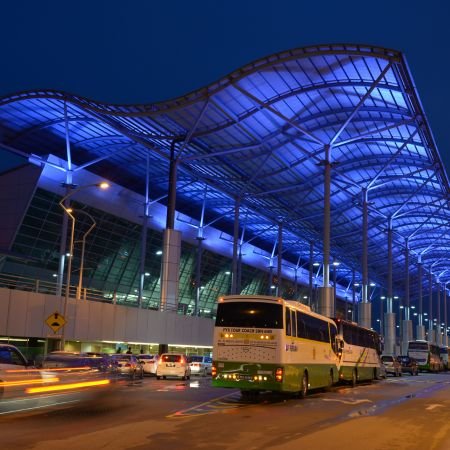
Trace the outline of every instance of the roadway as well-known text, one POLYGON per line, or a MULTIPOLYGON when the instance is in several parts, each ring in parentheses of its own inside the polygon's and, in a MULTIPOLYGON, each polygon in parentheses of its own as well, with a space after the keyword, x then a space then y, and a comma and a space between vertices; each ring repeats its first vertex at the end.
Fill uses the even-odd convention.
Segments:
POLYGON ((48 397, 38 405, 17 403, 18 412, 0 412, 0 449, 5 450, 94 450, 98 449, 119 450, 174 450, 178 449, 239 450, 341 449, 395 450, 448 450, 450 446, 450 373, 434 374, 421 374, 416 377, 405 375, 352 388, 345 386, 334 387, 328 392, 313 392, 305 399, 268 395, 262 395, 252 403, 241 401, 239 391, 212 388, 210 378, 194 378, 187 381, 146 379, 123 386, 104 407, 97 409, 75 402, 58 402, 58 396, 48 397), (59 404, 50 408, 50 399, 59 404))

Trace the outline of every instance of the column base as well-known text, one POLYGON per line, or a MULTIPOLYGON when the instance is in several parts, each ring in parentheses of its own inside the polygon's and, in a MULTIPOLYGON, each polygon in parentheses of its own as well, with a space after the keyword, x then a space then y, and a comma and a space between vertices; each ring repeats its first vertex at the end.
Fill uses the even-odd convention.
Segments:
POLYGON ((318 313, 325 316, 330 318, 335 317, 334 300, 334 289, 331 287, 320 287, 319 292, 318 313))
POLYGON ((396 334, 395 317, 396 317, 395 313, 386 313, 385 316, 385 322, 384 320, 385 330, 384 349, 383 353, 387 355, 395 355, 396 351, 396 334))
POLYGON ((358 308, 358 324, 363 327, 371 329, 371 304, 368 302, 362 302, 364 303, 359 303, 358 308))
POLYGON ((412 321, 410 320, 403 320, 402 329, 401 350, 401 354, 403 355, 407 355, 409 341, 411 341, 413 336, 413 332, 412 321))
POLYGON ((416 339, 419 340, 425 340, 425 326, 423 325, 417 325, 416 330, 416 339))

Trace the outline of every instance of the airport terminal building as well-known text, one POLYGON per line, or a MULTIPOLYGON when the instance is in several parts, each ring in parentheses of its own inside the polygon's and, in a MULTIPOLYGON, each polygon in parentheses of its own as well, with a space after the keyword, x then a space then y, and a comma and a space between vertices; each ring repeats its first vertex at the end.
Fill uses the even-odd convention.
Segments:
POLYGON ((68 349, 112 352, 126 346, 154 352, 167 348, 196 353, 210 352, 217 298, 225 294, 271 295, 297 300, 330 317, 346 317, 383 334, 387 354, 416 337, 448 346, 447 283, 450 277, 448 179, 404 55, 394 50, 360 45, 329 45, 290 50, 258 60, 193 93, 161 103, 136 105, 109 105, 67 93, 47 90, 17 93, 0 99, 0 204, 3 212, 0 227, 0 337, 33 352, 62 339, 68 349), (56 311, 66 322, 55 331, 47 321, 56 311))

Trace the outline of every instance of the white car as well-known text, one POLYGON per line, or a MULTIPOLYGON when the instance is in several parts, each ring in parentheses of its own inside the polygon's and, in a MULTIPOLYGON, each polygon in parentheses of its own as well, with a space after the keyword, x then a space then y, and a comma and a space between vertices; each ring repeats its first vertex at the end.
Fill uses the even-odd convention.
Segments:
POLYGON ((189 379, 191 374, 191 370, 189 364, 185 355, 178 353, 163 353, 160 357, 157 367, 156 371, 156 375, 157 379, 169 377, 180 377, 182 380, 189 379))
POLYGON ((187 358, 190 366, 192 376, 193 375, 198 374, 196 375, 206 376, 211 373, 212 365, 212 358, 208 356, 191 355, 187 358))
POLYGON ((156 375, 156 370, 159 359, 159 355, 144 354, 135 355, 143 367, 144 374, 156 375))

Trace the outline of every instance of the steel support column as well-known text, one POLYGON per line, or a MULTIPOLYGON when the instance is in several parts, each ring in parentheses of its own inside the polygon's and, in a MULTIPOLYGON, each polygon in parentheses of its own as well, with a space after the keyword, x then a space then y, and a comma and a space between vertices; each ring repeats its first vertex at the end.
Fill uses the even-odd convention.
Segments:
POLYGON ((368 272, 368 193, 365 187, 362 191, 362 294, 361 303, 359 304, 358 323, 365 328, 371 328, 371 305, 368 298, 369 281, 368 272))
POLYGON ((177 176, 177 161, 175 158, 175 146, 176 142, 172 140, 170 155, 168 201, 167 209, 166 228, 163 235, 163 248, 161 278, 161 285, 160 310, 178 311, 178 306, 179 274, 179 270, 181 250, 181 232, 174 229, 175 223, 176 192, 177 176))
POLYGON ((436 305, 436 316, 437 320, 436 322, 435 339, 437 347, 442 345, 441 322, 441 312, 440 297, 441 285, 438 280, 437 286, 436 305))
POLYGON ((311 307, 312 307, 313 301, 313 275, 314 265, 313 267, 314 260, 313 262, 314 254, 314 241, 310 241, 309 258, 309 286, 308 302, 307 304, 311 307))
POLYGON ((418 260, 418 324, 416 330, 416 338, 419 340, 425 340, 425 329, 423 319, 423 284, 422 280, 423 274, 423 267, 422 262, 421 255, 419 255, 418 260))
POLYGON ((143 296, 145 273, 146 250, 147 246, 147 231, 149 212, 149 156, 147 152, 146 159, 146 178, 145 193, 144 212, 143 216, 141 237, 140 258, 140 271, 138 301, 138 307, 141 308, 143 301, 143 296))
POLYGON ((393 313, 393 275, 392 270, 393 264, 392 245, 393 235, 392 218, 388 218, 387 236, 388 244, 388 260, 387 264, 388 266, 386 306, 386 311, 384 324, 385 326, 385 354, 390 355, 395 355, 396 337, 396 324, 395 313, 393 313))
POLYGON ((405 317, 403 321, 401 332, 401 351, 402 355, 407 355, 408 345, 409 341, 412 340, 412 322, 410 319, 410 287, 409 264, 409 246, 408 239, 406 239, 405 252, 405 292, 403 304, 404 307, 405 317))
POLYGON ((351 319, 354 323, 356 320, 356 292, 355 287, 356 289, 355 282, 355 270, 352 270, 352 315, 351 319))
POLYGON ((448 285, 444 284, 444 339, 442 343, 445 347, 448 347, 448 336, 447 329, 448 325, 447 314, 447 286, 448 285))
POLYGON ((283 223, 280 221, 278 225, 278 239, 277 262, 277 280, 276 295, 280 297, 282 296, 282 261, 283 241, 282 237, 283 227, 283 223))
POLYGON ((232 266, 232 273, 231 294, 233 295, 238 294, 237 290, 238 272, 238 256, 239 234, 239 223, 240 203, 240 199, 236 197, 235 201, 234 214, 234 226, 233 243, 232 266))
POLYGON ((331 205, 331 162, 330 145, 325 145, 324 148, 325 157, 323 162, 324 168, 324 198, 323 245, 323 285, 320 290, 319 306, 318 311, 319 313, 328 317, 334 317, 335 315, 333 293, 333 289, 330 285, 330 227, 331 205))
POLYGON ((207 194, 207 190, 208 188, 206 184, 205 188, 199 225, 196 240, 197 238, 198 244, 197 248, 196 269, 196 293, 194 307, 194 315, 197 316, 199 315, 199 309, 201 292, 202 288, 201 283, 201 271, 202 255, 203 251, 202 244, 204 239, 204 218, 206 206, 207 194))
POLYGON ((429 279, 429 298, 428 319, 428 342, 433 343, 435 342, 435 338, 433 326, 433 304, 432 306, 433 298, 433 281, 431 268, 430 266, 429 279))

